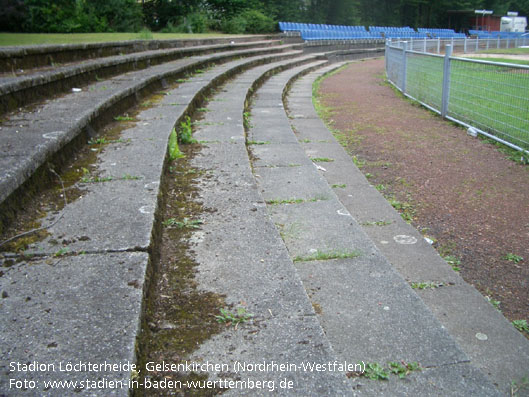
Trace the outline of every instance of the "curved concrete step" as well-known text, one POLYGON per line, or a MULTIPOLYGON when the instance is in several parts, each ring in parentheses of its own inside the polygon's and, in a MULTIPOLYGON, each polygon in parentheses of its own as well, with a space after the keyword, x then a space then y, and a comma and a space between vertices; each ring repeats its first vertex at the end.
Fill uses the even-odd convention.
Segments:
POLYGON ((233 42, 237 43, 270 40, 274 39, 274 36, 267 35, 241 36, 218 38, 198 39, 156 40, 133 40, 117 42, 84 43, 78 44, 41 45, 13 46, 0 47, 0 73, 12 73, 20 69, 28 69, 50 65, 54 62, 59 63, 77 62, 88 59, 162 49, 228 44, 233 42))
POLYGON ((300 46, 292 45, 278 45, 279 41, 260 42, 183 48, 155 50, 136 53, 129 55, 119 55, 87 61, 71 65, 55 67, 49 70, 13 77, 6 77, 0 78, 0 113, 16 109, 57 94, 70 91, 74 88, 82 87, 91 82, 135 70, 139 70, 186 57, 207 54, 214 52, 241 51, 247 50, 240 56, 250 56, 292 50, 300 46))
MULTIPOLYGON (((291 125, 305 152, 312 157, 332 157, 334 162, 323 164, 325 171, 320 173, 330 186, 340 186, 333 189, 342 204, 360 225, 376 247, 391 264, 392 268, 410 284, 414 282, 437 282, 446 285, 441 288, 418 290, 417 294, 442 326, 446 330, 469 359, 472 366, 479 369, 499 390, 502 395, 510 395, 511 382, 518 382, 529 374, 529 342, 477 291, 462 280, 413 227, 406 223, 384 198, 367 180, 353 163, 350 157, 337 142, 316 114, 311 102, 313 81, 329 70, 322 69, 305 77, 294 84, 288 96, 288 106, 291 125), (384 226, 376 225, 381 220, 384 226)), ((462 372, 458 376, 468 376, 465 363, 434 371, 462 372)), ((449 395, 463 395, 464 385, 458 385, 449 395)))
MULTIPOLYGON (((199 56, 162 64, 145 70, 132 72, 94 84, 81 92, 69 94, 31 110, 20 112, 13 116, 0 127, 2 133, 3 143, 0 155, 0 202, 3 208, 1 220, 3 225, 13 205, 6 201, 16 190, 32 177, 39 168, 70 143, 80 139, 88 140, 101 121, 106 122, 110 117, 118 115, 133 103, 139 102, 143 93, 167 86, 170 81, 212 64, 226 62, 239 56, 254 55, 247 61, 240 61, 241 66, 246 62, 258 63, 300 55, 301 51, 287 52, 269 55, 261 54, 255 56, 255 50, 245 50, 199 56)), ((187 102, 174 99, 174 103, 187 102)))
MULTIPOLYGON (((290 127, 288 118, 281 107, 271 107, 269 103, 280 102, 282 90, 302 69, 293 69, 272 78, 257 92, 251 107, 252 127, 248 136, 254 141, 267 142, 252 149, 255 176, 272 218, 279 230, 312 301, 324 330, 340 360, 355 362, 361 361, 386 365, 390 362, 419 363, 423 369, 420 373, 410 374, 404 384, 392 378, 388 384, 357 378, 350 382, 357 395, 439 395, 500 395, 487 378, 470 364, 467 356, 388 260, 383 255, 340 201, 324 177, 328 168, 343 169, 342 157, 336 156, 341 148, 328 133, 312 135, 313 141, 302 141, 303 149, 290 127), (296 163, 284 166, 294 158, 296 163), (317 151, 313 147, 329 149, 317 151)), ((293 90, 288 107, 293 115, 306 114, 306 107, 312 108, 312 90, 305 85, 303 90, 293 90)), ((303 134, 303 127, 296 127, 297 134, 303 134)), ((310 77, 324 73, 325 69, 313 73, 310 77)))
MULTIPOLYGON (((146 251, 155 235, 153 228, 168 135, 176 121, 182 120, 192 103, 221 82, 245 68, 275 59, 260 57, 258 61, 245 59, 234 61, 215 67, 169 91, 155 107, 139 112, 136 125, 122 131, 121 140, 111 143, 100 156, 98 166, 100 175, 121 176, 123 171, 135 178, 119 178, 106 182, 77 186, 85 190, 80 198, 64 207, 64 217, 49 231, 59 244, 35 245, 34 252, 39 255, 31 260, 26 257, 3 256, 0 286, 2 297, 0 328, 0 384, 11 395, 28 395, 23 391, 9 386, 10 379, 36 381, 35 395, 58 395, 55 389, 44 390, 45 381, 56 380, 80 381, 104 378, 110 381, 124 382, 124 387, 83 390, 89 395, 128 395, 128 381, 131 375, 130 366, 108 371, 59 371, 59 366, 68 362, 97 363, 135 363, 135 349, 149 258, 146 251), (41 363, 54 366, 45 371, 28 371, 25 363, 41 363), (60 248, 66 256, 54 255, 60 248)), ((214 103, 229 105, 230 110, 222 108, 207 115, 226 118, 223 130, 229 130, 230 138, 222 147, 216 144, 203 146, 203 166, 208 168, 228 153, 231 163, 226 162, 217 171, 221 176, 226 168, 233 178, 221 183, 203 193, 216 202, 220 211, 229 204, 227 211, 238 212, 244 205, 252 213, 255 208, 260 215, 254 219, 245 216, 249 233, 252 229, 255 251, 229 247, 235 240, 224 239, 226 249, 212 261, 203 257, 213 254, 205 244, 200 254, 205 267, 213 267, 218 260, 235 270, 235 264, 242 266, 241 273, 249 277, 247 265, 262 266, 260 260, 254 261, 256 255, 271 261, 266 274, 268 287, 274 285, 274 292, 261 290, 262 294, 268 294, 268 305, 256 294, 247 301, 259 306, 259 317, 273 313, 279 314, 260 335, 251 334, 257 339, 264 338, 264 345, 244 337, 244 346, 255 347, 253 359, 257 360, 270 343, 282 347, 273 351, 280 356, 287 350, 312 357, 328 357, 329 351, 293 268, 282 269, 286 253, 275 249, 282 246, 271 224, 266 222, 262 199, 248 183, 253 183, 245 147, 242 113, 245 95, 256 79, 267 72, 315 60, 314 55, 278 61, 255 68, 229 83, 238 89, 220 93, 229 101, 214 103), (239 187, 240 199, 214 195, 215 190, 230 187, 233 183, 239 187), (238 159, 242 160, 239 166, 232 163, 238 159), (285 321, 283 315, 292 317, 285 321)), ((329 374, 327 383, 316 382, 310 373, 301 376, 305 389, 324 392, 346 390, 342 378, 329 374)), ((222 224, 224 220, 219 211, 217 222, 207 219, 202 232, 215 239, 227 236, 222 224)), ((243 283, 239 278, 235 290, 242 285, 254 292, 256 278, 249 278, 243 283)), ((80 395, 73 387, 61 388, 60 395, 80 395)), ((232 290, 229 299, 238 298, 232 290)), ((265 285, 263 277, 257 283, 265 285)), ((217 125, 209 125, 214 131, 217 125)))

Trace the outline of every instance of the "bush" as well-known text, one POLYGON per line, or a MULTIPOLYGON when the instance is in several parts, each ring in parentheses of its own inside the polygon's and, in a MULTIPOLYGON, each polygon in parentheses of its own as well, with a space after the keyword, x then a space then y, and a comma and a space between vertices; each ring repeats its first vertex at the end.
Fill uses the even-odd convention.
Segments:
POLYGON ((153 35, 151 31, 148 28, 144 27, 138 32, 137 39, 140 40, 151 40, 153 39, 153 35))
POLYGON ((269 17, 256 10, 247 10, 234 17, 222 22, 222 30, 224 33, 235 34, 245 34, 243 33, 256 34, 269 33, 275 31, 275 22, 269 17))
POLYGON ((245 19, 241 16, 235 16, 235 17, 222 21, 221 27, 223 32, 225 33, 232 34, 244 34, 246 30, 246 19, 245 19))
POLYGON ((203 33, 207 32, 208 28, 208 18, 206 14, 198 12, 196 12, 187 16, 188 23, 191 28, 191 33, 203 33))
POLYGON ((272 18, 271 18, 256 10, 248 10, 239 15, 246 20, 246 33, 257 34, 274 32, 275 28, 275 23, 272 18))
POLYGON ((169 21, 165 27, 159 31, 165 33, 204 33, 208 31, 208 27, 210 24, 207 14, 196 12, 179 18, 175 21, 169 21))

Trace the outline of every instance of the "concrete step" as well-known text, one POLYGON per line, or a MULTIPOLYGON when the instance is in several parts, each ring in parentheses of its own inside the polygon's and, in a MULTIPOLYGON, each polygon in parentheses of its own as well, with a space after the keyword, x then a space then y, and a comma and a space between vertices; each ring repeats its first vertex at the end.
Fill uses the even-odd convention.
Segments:
MULTIPOLYGON (((317 134, 315 143, 293 143, 294 132, 290 129, 288 117, 275 109, 272 117, 266 118, 271 102, 280 101, 282 90, 300 71, 293 69, 271 78, 256 94, 251 106, 252 126, 249 136, 254 140, 268 140, 252 153, 252 158, 259 159, 262 152, 285 146, 289 149, 278 151, 287 157, 276 163, 267 154, 268 162, 254 162, 254 171, 262 195, 267 200, 269 213, 281 234, 330 343, 340 360, 386 364, 390 362, 419 363, 424 371, 408 375, 404 388, 399 382, 391 382, 387 385, 357 377, 350 382, 358 395, 402 395, 406 393, 426 395, 499 395, 490 381, 470 363, 468 357, 420 298, 380 251, 336 195, 324 176, 331 167, 341 169, 346 158, 335 158, 338 149, 332 135, 317 134), (299 161, 299 166, 284 166, 292 157, 299 161), (300 151, 304 151, 311 163, 302 162, 300 151)), ((293 124, 312 107, 311 99, 312 91, 306 85, 303 90, 293 90, 287 107, 296 118, 291 120, 293 124)), ((303 134, 302 127, 296 127, 297 134, 303 134)), ((354 165, 349 157, 348 163, 354 165)), ((319 71, 310 76, 319 75, 319 71)))
MULTIPOLYGON (((326 171, 319 174, 331 185, 346 185, 333 189, 341 203, 355 219, 382 255, 391 263, 391 267, 407 282, 434 282, 444 284, 439 288, 415 291, 440 324, 450 335, 475 367, 494 384, 502 395, 510 395, 511 382, 518 382, 528 375, 529 361, 529 342, 473 287, 464 282, 413 227, 406 223, 377 190, 369 183, 318 117, 312 105, 312 82, 328 70, 323 69, 305 77, 294 84, 288 98, 290 122, 305 152, 312 157, 333 157, 334 161, 324 165, 326 171), (379 227, 375 222, 382 222, 379 227)), ((450 395, 461 395, 463 389, 457 387, 450 395)))
POLYGON ((261 55, 299 49, 300 45, 279 45, 280 41, 262 41, 257 42, 233 44, 156 50, 139 52, 128 55, 118 55, 90 60, 80 63, 54 67, 49 70, 39 70, 35 72, 18 76, 7 75, 0 78, 0 113, 11 111, 43 99, 48 99, 53 95, 69 92, 74 88, 83 87, 90 83, 135 70, 138 70, 188 57, 220 52, 239 51, 238 56, 244 56, 261 55))
MULTIPOLYGON (((235 58, 250 55, 247 60, 237 61, 240 69, 246 64, 257 64, 301 55, 300 51, 283 52, 269 55, 263 54, 255 55, 255 50, 242 50, 192 57, 152 67, 144 70, 127 73, 92 85, 78 93, 72 93, 34 108, 15 114, 2 124, 3 143, 0 155, 0 204, 2 208, 1 225, 7 223, 6 218, 12 217, 20 196, 10 202, 8 198, 26 183, 32 183, 30 178, 39 173, 47 173, 41 168, 48 162, 60 162, 57 157, 58 153, 84 143, 90 139, 99 125, 106 123, 115 116, 123 114, 132 104, 141 102, 142 96, 157 89, 161 89, 175 83, 176 79, 191 74, 196 70, 217 63, 221 64, 235 58)), ((169 107, 188 102, 189 95, 183 92, 182 98, 173 96, 169 102, 165 97, 165 104, 169 107)), ((231 73, 237 72, 236 67, 231 73)))
POLYGON ((204 46, 216 46, 234 43, 252 43, 250 42, 278 39, 273 35, 256 35, 243 37, 238 36, 218 38, 162 40, 134 40, 115 42, 83 43, 75 44, 40 45, 12 46, 0 47, 0 73, 16 73, 21 69, 29 69, 50 66, 54 63, 60 64, 83 61, 89 59, 154 50, 204 46))

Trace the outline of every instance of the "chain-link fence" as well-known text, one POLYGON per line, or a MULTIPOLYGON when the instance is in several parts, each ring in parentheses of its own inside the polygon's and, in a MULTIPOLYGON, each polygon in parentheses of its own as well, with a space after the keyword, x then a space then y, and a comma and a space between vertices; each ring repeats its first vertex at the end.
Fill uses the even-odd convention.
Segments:
POLYGON ((388 42, 386 49, 386 71, 389 81, 407 96, 419 102, 445 117, 472 129, 471 131, 480 133, 529 154, 529 66, 492 62, 481 60, 453 57, 450 44, 446 45, 446 55, 430 54, 422 51, 408 50, 406 41, 396 46, 388 42))
MULTIPOLYGON (((525 46, 529 46, 529 35, 521 37, 504 39, 496 38, 471 38, 431 39, 407 39, 406 41, 408 50, 439 54, 444 54, 447 46, 451 46, 453 54, 468 53, 477 53, 486 50, 517 48, 525 46)), ((388 39, 391 47, 395 47, 402 48, 404 41, 400 39, 388 39)))

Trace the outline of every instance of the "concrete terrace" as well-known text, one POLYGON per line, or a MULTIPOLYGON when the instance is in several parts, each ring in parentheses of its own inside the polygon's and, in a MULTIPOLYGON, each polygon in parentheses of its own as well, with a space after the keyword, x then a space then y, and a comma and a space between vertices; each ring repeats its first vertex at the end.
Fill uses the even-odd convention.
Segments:
MULTIPOLYGON (((384 55, 379 42, 306 47, 300 41, 284 42, 276 37, 256 37, 250 41, 218 42, 170 43, 171 48, 136 43, 126 50, 123 43, 83 49, 34 48, 2 51, 4 65, 27 69, 35 56, 63 59, 64 64, 2 76, 0 88, 2 106, 0 174, 1 228, 5 240, 40 223, 46 231, 0 246, 0 395, 130 395, 129 383, 159 380, 151 368, 130 371, 142 353, 141 338, 148 326, 154 339, 165 328, 179 336, 179 324, 145 324, 150 287, 157 276, 167 204, 167 171, 178 162, 167 159, 167 142, 172 129, 195 119, 193 136, 199 143, 186 153, 188 172, 193 174, 194 192, 188 199, 202 209, 190 219, 174 219, 184 227, 197 220, 186 236, 186 254, 195 264, 192 290, 219 296, 232 312, 242 307, 254 316, 236 327, 228 325, 170 363, 210 363, 203 374, 229 395, 278 395, 315 396, 510 396, 511 383, 529 375, 529 342, 491 305, 453 270, 368 182, 317 116, 312 104, 312 82, 343 64, 344 60, 384 55), (410 283, 441 279, 446 287, 421 290, 412 289, 410 283), (81 382, 58 390, 45 385, 52 380, 81 382), (116 367, 89 368, 87 364, 114 363, 116 367), (365 374, 353 365, 361 361, 368 365, 365 374), (84 152, 89 161, 74 163, 84 152), (62 370, 70 362, 80 367, 62 370), (54 194, 44 188, 55 183, 54 194)), ((171 395, 171 390, 147 390, 146 395, 171 395)))

